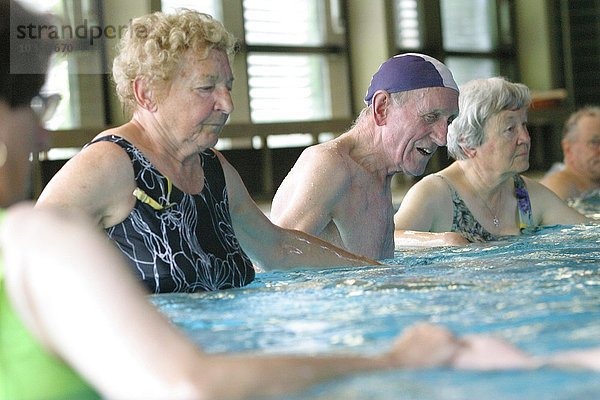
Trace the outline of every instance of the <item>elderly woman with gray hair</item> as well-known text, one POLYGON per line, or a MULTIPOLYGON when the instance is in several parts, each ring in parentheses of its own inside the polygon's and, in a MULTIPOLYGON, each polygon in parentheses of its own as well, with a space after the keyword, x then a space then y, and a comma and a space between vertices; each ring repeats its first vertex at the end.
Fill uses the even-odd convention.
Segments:
POLYGON ((527 112, 531 100, 529 90, 524 84, 510 82, 500 77, 469 81, 461 89, 459 99, 459 115, 450 126, 447 140, 449 153, 456 161, 440 172, 427 176, 412 187, 405 196, 395 216, 396 244, 446 245, 459 243, 458 234, 464 243, 490 241, 504 235, 520 235, 525 228, 547 225, 584 223, 590 220, 567 206, 549 190, 537 182, 520 175, 529 168, 530 137, 527 127, 527 112), (433 233, 450 232, 442 240, 432 241, 426 232, 433 233), (415 240, 405 241, 408 232, 414 232, 415 240))

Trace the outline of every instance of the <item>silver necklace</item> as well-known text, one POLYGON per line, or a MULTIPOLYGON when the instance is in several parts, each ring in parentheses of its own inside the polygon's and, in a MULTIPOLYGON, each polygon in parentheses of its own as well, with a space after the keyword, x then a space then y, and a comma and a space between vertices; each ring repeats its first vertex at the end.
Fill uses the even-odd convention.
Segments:
POLYGON ((474 193, 477 198, 481 201, 488 211, 490 213, 488 214, 492 216, 492 222, 497 229, 500 225, 500 221, 496 213, 495 214, 489 206, 488 203, 484 201, 484 199, 480 196, 478 192, 471 182, 466 177, 465 171, 463 169, 463 175, 465 175, 465 179, 467 183, 473 190, 474 193))
POLYGON ((488 211, 490 213, 488 214, 492 216, 492 222, 496 228, 500 226, 500 221, 496 214, 492 210, 489 206, 487 202, 484 201, 484 200, 475 189, 475 188, 469 181, 469 185, 473 188, 475 194, 480 200, 488 211))
POLYGON ((497 227, 499 227, 500 223, 500 222, 496 215, 493 215, 493 219, 492 220, 493 224, 497 227))

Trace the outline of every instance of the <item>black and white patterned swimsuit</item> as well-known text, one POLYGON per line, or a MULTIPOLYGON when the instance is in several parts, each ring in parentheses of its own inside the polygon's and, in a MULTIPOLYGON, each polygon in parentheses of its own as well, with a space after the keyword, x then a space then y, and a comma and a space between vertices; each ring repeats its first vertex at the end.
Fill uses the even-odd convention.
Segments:
POLYGON ((115 143, 124 149, 131 159, 137 186, 134 196, 138 199, 129 216, 122 222, 106 230, 109 236, 126 256, 141 280, 152 293, 210 291, 244 286, 254 280, 255 272, 251 261, 241 248, 233 230, 229 208, 225 178, 221 164, 215 153, 211 149, 199 154, 204 172, 204 187, 201 193, 196 195, 188 194, 171 185, 169 179, 161 174, 137 148, 123 138, 114 135, 100 138, 90 144, 105 141, 115 143))

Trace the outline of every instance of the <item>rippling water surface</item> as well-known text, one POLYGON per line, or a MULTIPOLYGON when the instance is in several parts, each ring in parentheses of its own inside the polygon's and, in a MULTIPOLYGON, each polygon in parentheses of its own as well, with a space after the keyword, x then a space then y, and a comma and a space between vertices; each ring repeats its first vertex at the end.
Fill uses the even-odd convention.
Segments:
MULTIPOLYGON (((210 352, 311 353, 338 353, 371 354, 387 349, 396 335, 412 323, 423 320, 444 324, 459 334, 483 332, 505 338, 531 353, 538 354, 600 345, 600 225, 586 225, 571 227, 557 226, 543 229, 533 234, 482 245, 428 250, 399 251, 386 267, 342 268, 331 270, 260 273, 254 283, 244 288, 211 293, 158 295, 151 298, 158 308, 205 350, 210 352)), ((520 372, 467 372, 439 369, 427 371, 399 371, 364 374, 320 385, 288 399, 552 399, 600 399, 600 373, 547 370, 520 372)))

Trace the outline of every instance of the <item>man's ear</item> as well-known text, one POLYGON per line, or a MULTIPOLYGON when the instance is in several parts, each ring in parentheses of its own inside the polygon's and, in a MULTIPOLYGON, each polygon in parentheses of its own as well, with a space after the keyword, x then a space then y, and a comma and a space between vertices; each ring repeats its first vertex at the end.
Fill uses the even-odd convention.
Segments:
POLYGON ((155 94, 154 90, 149 86, 147 81, 143 78, 139 77, 134 80, 133 85, 133 90, 136 101, 138 105, 142 108, 152 112, 156 111, 157 109, 155 94))
POLYGON ((475 148, 464 147, 460 146, 467 157, 472 158, 477 154, 477 149, 475 148))
POLYGON ((570 154, 572 150, 572 145, 571 141, 566 139, 562 139, 561 141, 561 145, 563 153, 563 157, 571 156, 570 155, 570 154))
POLYGON ((392 99, 390 94, 383 90, 378 90, 374 95, 372 99, 372 106, 374 119, 377 126, 381 126, 385 125, 387 116, 387 111, 391 104, 392 99))

